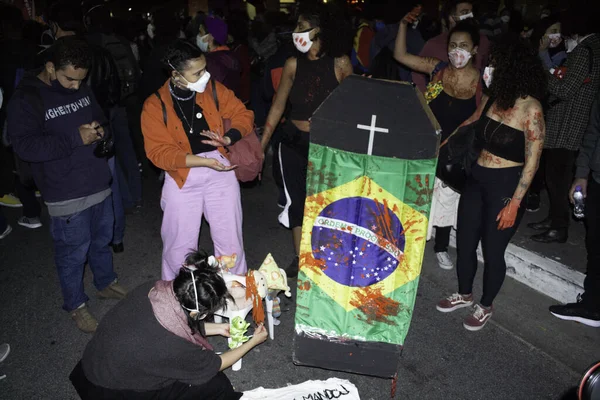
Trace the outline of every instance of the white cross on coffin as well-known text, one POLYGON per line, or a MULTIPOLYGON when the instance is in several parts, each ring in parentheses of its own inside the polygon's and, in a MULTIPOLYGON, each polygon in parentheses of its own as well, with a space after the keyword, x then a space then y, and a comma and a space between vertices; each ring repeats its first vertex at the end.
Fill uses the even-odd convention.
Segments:
POLYGON ((368 155, 372 155, 374 140, 375 132, 389 133, 389 129, 376 127, 376 122, 377 116, 372 114, 371 125, 369 126, 360 124, 356 124, 358 129, 367 130, 370 132, 368 147, 367 152, 368 155))

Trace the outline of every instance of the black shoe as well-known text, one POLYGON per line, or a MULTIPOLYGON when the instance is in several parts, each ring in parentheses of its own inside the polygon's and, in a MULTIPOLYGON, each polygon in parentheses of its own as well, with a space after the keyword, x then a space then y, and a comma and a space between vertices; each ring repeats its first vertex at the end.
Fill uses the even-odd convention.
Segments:
POLYGON ((293 278, 297 277, 299 268, 299 257, 297 256, 296 255, 288 267, 284 269, 288 278, 293 278))
POLYGON ((535 212, 539 211, 540 207, 540 195, 536 193, 531 193, 527 196, 526 201, 526 211, 531 212, 535 212))
POLYGON ((123 243, 120 243, 116 244, 112 244, 112 248, 114 253, 120 253, 124 252, 124 247, 123 243))
POLYGON ((545 218, 545 219, 539 222, 535 223, 528 223, 527 227, 534 230, 545 231, 550 229, 551 227, 551 219, 549 218, 545 218))
POLYGON ((568 237, 568 233, 567 229, 550 229, 545 232, 530 236, 531 240, 542 243, 566 243, 568 237))
POLYGON ((574 321, 593 327, 600 327, 600 312, 592 310, 586 307, 582 301, 581 296, 578 296, 577 303, 571 303, 564 305, 556 305, 549 307, 549 311, 558 318, 564 320, 574 321))

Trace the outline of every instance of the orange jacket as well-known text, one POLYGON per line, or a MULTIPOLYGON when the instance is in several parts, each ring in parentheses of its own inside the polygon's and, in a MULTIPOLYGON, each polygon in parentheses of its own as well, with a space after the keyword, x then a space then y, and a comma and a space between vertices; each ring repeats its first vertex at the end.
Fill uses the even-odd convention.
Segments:
MULTIPOLYGON (((181 189, 184 185, 190 169, 186 165, 186 155, 191 154, 191 147, 182 123, 175 111, 171 95, 168 87, 169 80, 158 91, 166 107, 167 115, 167 125, 164 124, 163 113, 161 103, 157 96, 153 94, 145 101, 141 117, 141 123, 147 157, 159 168, 165 170, 177 183, 181 189)), ((233 92, 218 82, 216 82, 217 94, 220 111, 217 111, 213 96, 211 84, 207 85, 205 92, 196 94, 196 102, 201 108, 211 131, 224 136, 222 118, 231 119, 231 129, 237 129, 244 137, 253 131, 254 115, 252 111, 246 109, 245 105, 236 97, 233 92)), ((228 156, 224 147, 217 148, 223 155, 228 156)))

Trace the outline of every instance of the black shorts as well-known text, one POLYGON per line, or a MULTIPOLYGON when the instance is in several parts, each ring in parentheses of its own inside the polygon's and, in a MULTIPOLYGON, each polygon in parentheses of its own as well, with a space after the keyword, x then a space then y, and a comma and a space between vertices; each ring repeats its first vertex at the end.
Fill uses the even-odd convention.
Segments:
POLYGON ((283 134, 283 138, 279 145, 278 153, 286 200, 286 204, 279 216, 279 222, 287 228, 294 228, 302 226, 306 193, 306 180, 308 161, 309 137, 309 133, 297 129, 291 122, 287 122, 282 128, 283 134))

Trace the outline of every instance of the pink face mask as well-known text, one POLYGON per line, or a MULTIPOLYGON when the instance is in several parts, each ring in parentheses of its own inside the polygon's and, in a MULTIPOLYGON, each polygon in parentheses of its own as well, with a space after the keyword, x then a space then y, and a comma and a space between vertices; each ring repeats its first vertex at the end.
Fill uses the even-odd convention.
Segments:
POLYGON ((460 69, 465 67, 468 63, 472 56, 472 54, 466 50, 460 48, 456 48, 448 53, 450 63, 456 68, 460 69))

